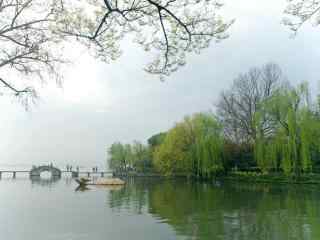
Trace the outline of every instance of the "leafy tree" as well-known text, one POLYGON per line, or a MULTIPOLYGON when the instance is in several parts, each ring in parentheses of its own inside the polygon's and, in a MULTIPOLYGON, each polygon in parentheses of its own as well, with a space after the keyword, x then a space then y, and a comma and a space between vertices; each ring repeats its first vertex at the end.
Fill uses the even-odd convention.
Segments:
POLYGON ((70 4, 66 7, 67 17, 66 22, 61 22, 60 27, 63 33, 75 37, 84 43, 94 48, 97 56, 103 60, 108 60, 117 58, 120 53, 119 40, 123 38, 127 33, 133 33, 135 36, 135 42, 142 46, 144 50, 149 51, 156 52, 156 58, 144 69, 153 74, 167 75, 176 70, 185 63, 186 54, 190 52, 198 53, 203 49, 208 47, 212 40, 220 41, 228 36, 226 32, 233 22, 224 22, 218 14, 218 12, 222 5, 220 1, 214 0, 103 0, 81 0, 74 6, 70 4), (68 18, 72 18, 71 24, 68 18), (81 9, 79 12, 79 5, 81 9))
POLYGON ((118 142, 117 143, 113 143, 108 150, 108 163, 110 168, 114 170, 125 170, 127 164, 126 159, 127 161, 125 146, 118 142))
POLYGON ((133 167, 137 170, 141 172, 146 172, 147 170, 152 168, 152 158, 150 150, 148 147, 137 141, 133 141, 135 142, 132 145, 132 151, 134 160, 133 163, 133 167))
POLYGON ((135 169, 143 172, 148 169, 152 168, 152 161, 150 151, 150 149, 146 146, 135 140, 133 144, 122 144, 118 142, 112 144, 108 150, 108 163, 110 168, 116 170, 122 171, 126 171, 130 169, 135 169))
MULTIPOLYGON (((307 84, 302 84, 296 88, 282 89, 264 103, 265 112, 275 123, 272 132, 267 135, 263 134, 259 129, 261 129, 261 122, 258 117, 257 124, 257 128, 260 133, 255 145, 256 158, 259 166, 266 171, 271 168, 277 169, 280 168, 287 174, 293 174, 298 175, 302 172, 308 172, 312 170, 312 156, 311 152, 319 148, 319 139, 320 124, 319 119, 311 109, 309 102, 309 93, 307 84)), ((316 150, 317 154, 320 150, 316 150)))
POLYGON ((186 118, 169 131, 164 141, 156 150, 154 154, 154 161, 159 170, 167 174, 182 173, 199 177, 208 177, 213 174, 215 174, 223 169, 223 142, 222 129, 213 115, 208 113, 199 113, 186 118))
POLYGON ((315 26, 318 26, 320 22, 320 3, 319 1, 311 0, 288 0, 289 3, 285 11, 285 14, 289 16, 284 19, 284 24, 288 26, 290 29, 296 33, 299 30, 302 25, 309 21, 313 22, 315 26))
MULTIPOLYGON (((186 55, 191 52, 198 52, 207 47, 212 40, 220 41, 228 36, 226 32, 233 22, 223 22, 217 11, 223 6, 216 0, 99 0, 81 0, 77 1, 57 0, 0 0, 0 41, 2 48, 0 55, 0 82, 5 89, 21 97, 29 96, 38 97, 34 86, 34 80, 42 81, 54 78, 59 84, 62 76, 59 71, 61 64, 66 62, 61 51, 65 42, 74 39, 83 44, 97 57, 106 62, 117 59, 120 55, 120 43, 122 38, 131 33, 136 36, 134 41, 147 51, 151 50, 156 58, 145 69, 152 74, 167 75, 176 70, 185 63, 186 55)), ((29 98, 25 98, 27 104, 29 98)))
POLYGON ((254 156, 253 149, 253 145, 251 144, 242 143, 238 144, 231 141, 227 139, 225 139, 224 148, 224 167, 226 171, 229 171, 233 169, 242 170, 247 170, 251 168, 252 167, 256 167, 256 162, 254 156))
POLYGON ((185 123, 178 123, 175 127, 168 132, 166 137, 164 141, 161 145, 157 147, 154 153, 154 163, 157 169, 164 173, 168 175, 176 173, 183 173, 188 172, 189 174, 192 170, 191 164, 192 160, 192 156, 189 148, 192 144, 191 140, 187 134, 186 127, 185 123))
MULTIPOLYGON (((262 102, 269 97, 283 85, 286 85, 282 72, 279 66, 273 63, 269 63, 260 68, 252 68, 247 73, 241 74, 235 79, 230 90, 224 91, 221 95, 217 105, 217 114, 224 127, 225 136, 230 141, 238 144, 243 143, 252 144, 256 138, 255 117, 256 112, 261 111, 260 107, 262 102)), ((270 131, 270 120, 266 117, 262 119, 264 127, 262 130, 266 132, 270 131)))
POLYGON ((131 168, 133 167, 134 159, 134 155, 132 150, 132 146, 130 144, 126 144, 124 145, 125 161, 126 165, 125 166, 125 170, 127 170, 127 168, 131 168))
POLYGON ((148 143, 151 148, 154 148, 158 146, 163 143, 164 140, 167 134, 168 133, 159 133, 154 135, 148 139, 148 143))
POLYGON ((0 0, 0 42, 1 46, 0 57, 0 82, 3 87, 3 92, 12 92, 17 96, 19 96, 24 103, 28 103, 29 99, 22 96, 30 96, 37 97, 36 91, 33 87, 25 85, 29 82, 27 81, 38 80, 44 81, 48 78, 53 78, 58 82, 60 81, 59 66, 65 61, 61 57, 58 50, 61 42, 64 38, 55 31, 57 22, 59 22, 64 14, 63 7, 64 1, 50 0, 46 1, 38 0, 0 0), (15 86, 15 82, 22 88, 15 86))
POLYGON ((110 168, 115 170, 126 171, 128 168, 133 166, 134 158, 132 148, 130 144, 122 144, 119 142, 117 142, 112 144, 108 150, 108 160, 109 166, 110 168))

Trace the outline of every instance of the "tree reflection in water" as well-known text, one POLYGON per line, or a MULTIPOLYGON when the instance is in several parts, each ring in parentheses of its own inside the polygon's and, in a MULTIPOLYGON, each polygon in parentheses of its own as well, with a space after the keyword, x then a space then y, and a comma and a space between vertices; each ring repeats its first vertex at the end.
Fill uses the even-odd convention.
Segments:
POLYGON ((252 240, 297 239, 301 240, 320 239, 320 207, 318 203, 320 199, 320 192, 316 187, 308 186, 290 186, 284 185, 280 186, 259 184, 224 183, 219 185, 197 183, 179 180, 173 181, 166 181, 146 179, 129 180, 126 186, 119 190, 109 192, 108 201, 111 208, 115 211, 131 211, 136 214, 151 213, 155 218, 172 226, 179 235, 194 239, 223 239, 230 240, 239 239, 252 240))

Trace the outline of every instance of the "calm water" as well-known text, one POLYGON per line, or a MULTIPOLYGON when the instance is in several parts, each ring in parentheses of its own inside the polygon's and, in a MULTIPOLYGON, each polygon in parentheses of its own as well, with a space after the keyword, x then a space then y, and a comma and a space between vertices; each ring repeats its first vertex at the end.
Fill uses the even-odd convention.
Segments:
POLYGON ((19 178, 14 180, 4 178, 0 182, 0 229, 1 239, 14 240, 95 240, 110 239, 114 240, 123 239, 137 240, 150 239, 188 239, 265 240, 269 239, 276 240, 298 239, 296 240, 320 239, 320 188, 309 186, 283 186, 234 184, 197 184, 185 181, 138 180, 129 182, 124 188, 92 188, 86 191, 75 191, 76 185, 70 178, 63 179, 53 182, 48 180, 34 181, 19 178))

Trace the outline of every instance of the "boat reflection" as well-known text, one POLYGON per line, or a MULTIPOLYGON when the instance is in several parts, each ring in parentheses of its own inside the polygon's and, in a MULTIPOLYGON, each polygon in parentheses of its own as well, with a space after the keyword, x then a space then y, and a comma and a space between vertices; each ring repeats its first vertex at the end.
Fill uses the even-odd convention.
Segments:
POLYGON ((92 189, 89 188, 85 185, 79 185, 75 190, 75 192, 84 192, 92 189))

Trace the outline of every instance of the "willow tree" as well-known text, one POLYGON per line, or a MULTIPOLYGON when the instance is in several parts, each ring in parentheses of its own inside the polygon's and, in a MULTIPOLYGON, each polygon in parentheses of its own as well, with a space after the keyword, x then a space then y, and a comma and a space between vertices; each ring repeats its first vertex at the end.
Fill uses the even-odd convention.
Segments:
POLYGON ((163 143, 158 148, 155 153, 155 161, 160 170, 167 173, 180 172, 199 177, 208 177, 223 170, 223 143, 222 128, 212 114, 206 113, 199 113, 185 118, 182 122, 177 124, 174 128, 169 131, 163 143))
POLYGON ((132 150, 133 162, 133 166, 136 170, 144 172, 145 171, 148 169, 152 168, 151 150, 150 150, 148 146, 145 145, 140 142, 136 141, 134 141, 131 148, 132 150))
POLYGON ((268 115, 273 121, 273 130, 267 135, 261 134, 261 125, 259 113, 256 117, 256 124, 259 134, 255 144, 255 152, 258 165, 265 171, 272 169, 277 169, 281 168, 286 174, 293 174, 298 175, 302 172, 308 172, 312 170, 312 156, 311 151, 318 148, 319 144, 319 139, 320 123, 318 118, 312 110, 309 103, 309 93, 307 84, 302 84, 296 88, 280 90, 264 103, 264 114, 268 115))
MULTIPOLYGON (((231 88, 223 92, 220 96, 217 106, 218 117, 223 124, 226 138, 230 141, 237 144, 243 143, 250 144, 255 140, 256 134, 256 130, 254 122, 255 121, 254 117, 257 112, 261 111, 261 103, 271 96, 276 91, 284 85, 286 85, 285 77, 280 67, 274 63, 268 63, 261 67, 256 67, 252 68, 247 72, 240 74, 233 82, 231 88)), ((265 126, 269 126, 269 119, 264 117, 259 120, 263 121, 265 126)), ((270 129, 266 127, 260 130, 267 132, 270 129)))
POLYGON ((154 163, 157 169, 161 172, 167 175, 172 175, 176 173, 185 173, 191 176, 192 172, 192 155, 190 149, 193 143, 192 139, 190 137, 187 133, 187 128, 186 123, 182 122, 176 124, 173 128, 169 130, 162 144, 157 147, 153 153, 154 163))
POLYGON ((121 170, 125 169, 126 163, 126 154, 124 146, 121 143, 117 142, 118 143, 113 143, 108 149, 108 164, 110 169, 118 170, 123 169, 121 170))
POLYGON ((188 127, 188 134, 193 140, 193 144, 191 148, 193 156, 193 169, 195 174, 199 177, 206 177, 213 173, 218 172, 223 169, 223 143, 222 128, 221 126, 213 115, 209 113, 198 113, 186 118, 184 120, 188 127))
POLYGON ((121 144, 120 142, 116 142, 111 145, 108 149, 108 163, 110 168, 116 170, 126 171, 128 167, 132 167, 133 166, 134 158, 131 145, 129 144, 121 144))

